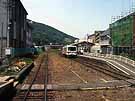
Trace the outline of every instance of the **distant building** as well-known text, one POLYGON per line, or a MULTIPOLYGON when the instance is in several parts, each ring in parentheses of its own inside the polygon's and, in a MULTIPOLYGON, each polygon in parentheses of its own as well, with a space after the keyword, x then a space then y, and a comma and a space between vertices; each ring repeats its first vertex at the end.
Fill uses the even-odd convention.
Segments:
POLYGON ((5 49, 8 48, 27 48, 31 47, 32 43, 31 34, 31 30, 32 30, 30 26, 27 21, 27 16, 28 14, 26 10, 22 4, 20 0, 0 0, 0 57, 6 56, 5 55, 5 49))
POLYGON ((100 43, 100 35, 105 31, 95 31, 95 43, 100 43))
POLYGON ((87 52, 91 52, 91 47, 95 44, 90 42, 89 42, 85 40, 83 42, 82 40, 76 43, 71 44, 77 46, 78 50, 78 52, 82 52, 80 51, 87 52))
POLYGON ((129 15, 123 18, 122 18, 111 24, 110 25, 112 41, 113 51, 114 54, 123 54, 121 53, 128 54, 135 54, 135 13, 133 13, 129 15))
POLYGON ((91 48, 91 53, 101 53, 101 45, 99 43, 95 43, 91 48))
POLYGON ((99 43, 101 47, 101 53, 104 54, 110 54, 112 49, 111 44, 111 40, 110 29, 105 30, 103 33, 100 34, 100 42, 99 43))
POLYGON ((94 41, 94 44, 91 48, 91 52, 94 53, 101 53, 101 44, 100 46, 101 38, 101 34, 105 31, 95 31, 95 33, 91 36, 89 36, 90 40, 93 41, 94 41))
POLYGON ((89 35, 88 38, 88 42, 95 43, 95 34, 91 34, 93 35, 89 35))

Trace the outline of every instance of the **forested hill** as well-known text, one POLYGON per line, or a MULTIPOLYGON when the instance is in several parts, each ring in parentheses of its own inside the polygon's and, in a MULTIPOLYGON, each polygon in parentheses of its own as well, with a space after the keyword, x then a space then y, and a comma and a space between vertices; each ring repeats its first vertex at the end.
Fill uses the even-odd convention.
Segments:
POLYGON ((37 44, 35 45, 41 45, 53 43, 51 44, 67 44, 71 43, 76 39, 78 38, 76 38, 71 36, 52 27, 44 24, 32 21, 31 25, 33 29, 32 32, 32 34, 33 42, 37 44))

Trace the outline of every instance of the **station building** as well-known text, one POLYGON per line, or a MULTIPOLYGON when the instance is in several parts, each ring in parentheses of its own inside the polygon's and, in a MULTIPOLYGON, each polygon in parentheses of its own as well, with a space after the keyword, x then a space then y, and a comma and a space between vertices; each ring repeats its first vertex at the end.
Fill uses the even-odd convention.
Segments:
POLYGON ((22 51, 28 48, 32 47, 32 41, 31 37, 32 27, 30 25, 28 19, 27 21, 27 16, 28 14, 26 10, 20 0, 0 0, 0 57, 4 57, 6 55, 5 53, 7 48, 9 48, 15 51, 17 50, 18 52, 21 48, 22 51))

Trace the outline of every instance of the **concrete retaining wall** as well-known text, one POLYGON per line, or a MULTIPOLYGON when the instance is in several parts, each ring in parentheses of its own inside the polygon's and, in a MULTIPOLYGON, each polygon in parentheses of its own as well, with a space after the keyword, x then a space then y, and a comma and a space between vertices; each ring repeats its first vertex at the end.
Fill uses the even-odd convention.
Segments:
POLYGON ((14 93, 13 81, 9 81, 11 82, 2 82, 4 83, 0 85, 0 101, 9 101, 9 99, 11 99, 14 93))
POLYGON ((34 66, 34 63, 31 64, 26 67, 20 72, 19 73, 15 78, 14 80, 17 81, 21 82, 24 78, 25 80, 25 78, 29 73, 34 66))

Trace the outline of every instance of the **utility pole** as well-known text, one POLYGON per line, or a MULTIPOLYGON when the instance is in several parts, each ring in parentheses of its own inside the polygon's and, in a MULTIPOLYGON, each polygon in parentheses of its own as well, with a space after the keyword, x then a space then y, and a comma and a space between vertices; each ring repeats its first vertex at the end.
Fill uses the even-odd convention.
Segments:
POLYGON ((1 23, 1 58, 3 55, 3 23, 1 23))
POLYGON ((6 34, 7 40, 6 38, 7 42, 6 40, 7 48, 9 48, 9 0, 7 0, 7 30, 6 34))
MULTIPOLYGON (((5 37, 5 35, 8 33, 4 31, 4 28, 8 26, 5 26, 5 22, 7 21, 6 16, 7 18, 7 0, 1 0, 0 3, 0 20, 1 18, 0 25, 0 34, 1 32, 0 37, 0 57, 3 57, 3 52, 5 48, 4 46, 6 45, 5 42, 8 43, 5 41, 4 43, 5 37)), ((7 30, 6 29, 6 31, 7 31, 7 30)))
POLYGON ((86 39, 87 37, 86 41, 87 39, 87 52, 89 52, 89 48, 88 41, 88 34, 86 34, 86 39))

